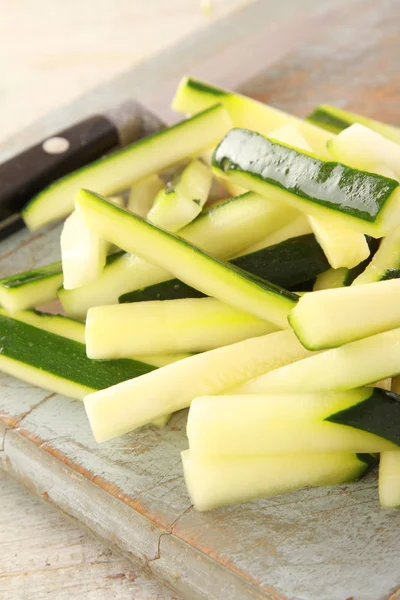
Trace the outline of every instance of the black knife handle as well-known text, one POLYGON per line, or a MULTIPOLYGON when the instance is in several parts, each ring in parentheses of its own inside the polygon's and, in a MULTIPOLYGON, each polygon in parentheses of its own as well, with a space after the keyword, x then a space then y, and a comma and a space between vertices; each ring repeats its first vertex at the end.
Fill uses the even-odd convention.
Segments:
POLYGON ((119 139, 117 130, 113 123, 105 117, 100 115, 88 118, 28 149, 0 165, 0 219, 3 219, 18 211, 39 191, 54 181, 76 169, 87 164, 96 159, 119 144, 119 139))

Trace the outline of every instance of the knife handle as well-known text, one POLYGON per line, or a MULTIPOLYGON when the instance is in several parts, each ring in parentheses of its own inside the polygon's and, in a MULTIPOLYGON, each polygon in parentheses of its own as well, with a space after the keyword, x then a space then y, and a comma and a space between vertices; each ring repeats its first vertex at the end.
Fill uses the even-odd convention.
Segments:
POLYGON ((35 194, 54 181, 76 169, 83 166, 96 159, 119 144, 118 132, 112 121, 103 116, 93 116, 74 125, 30 148, 0 165, 0 219, 4 219, 22 208, 35 194))

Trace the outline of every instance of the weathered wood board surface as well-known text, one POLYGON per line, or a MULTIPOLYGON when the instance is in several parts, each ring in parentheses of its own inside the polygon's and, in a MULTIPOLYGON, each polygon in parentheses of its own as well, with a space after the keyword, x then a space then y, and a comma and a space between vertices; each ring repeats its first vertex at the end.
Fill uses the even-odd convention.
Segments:
POLYGON ((91 600, 183 600, 172 591, 163 586, 149 573, 145 565, 136 565, 105 547, 103 543, 81 527, 80 523, 60 513, 22 488, 19 483, 0 470, 0 600, 76 600, 80 599, 91 600))
MULTIPOLYGON (((381 510, 378 503, 376 477, 373 473, 357 484, 329 489, 307 490, 199 515, 192 507, 183 483, 179 453, 186 445, 184 413, 176 414, 164 432, 147 428, 99 446, 94 443, 81 403, 46 393, 3 375, 0 379, 0 465, 35 493, 77 519, 131 559, 145 565, 185 597, 197 599, 342 600, 396 600, 400 598, 400 513, 381 510)), ((260 24, 261 15, 268 16, 260 1, 241 19, 246 36, 234 43, 226 32, 220 31, 226 44, 224 62, 230 56, 240 56, 241 76, 229 64, 225 74, 216 54, 216 69, 210 69, 209 79, 229 86, 229 71, 232 84, 261 99, 302 115, 321 102, 337 103, 395 123, 399 122, 400 72, 398 68, 400 1, 385 0, 378 2, 351 2, 337 12, 319 11, 308 21, 313 38, 299 45, 296 51, 267 71, 260 72, 267 61, 263 35, 274 35, 269 25, 260 24), (256 76, 245 84, 246 75, 256 76)), ((58 226, 32 235, 23 231, 0 245, 0 276, 58 259, 58 226)), ((303 17, 298 16, 278 33, 305 40, 305 32, 298 38, 298 29, 304 27, 303 17)), ((192 72, 207 77, 206 66, 210 66, 210 55, 203 52, 192 72)), ((51 127, 63 117, 56 112, 42 128, 51 127)), ((99 92, 100 103, 112 93, 112 87, 99 92)), ((181 65, 180 72, 169 75, 171 82, 189 68, 181 65)), ((156 98, 154 86, 141 97, 156 98)), ((126 88, 132 93, 132 75, 125 79, 126 88)), ((121 94, 123 82, 115 83, 116 95, 121 94)), ((32 140, 39 130, 32 129, 26 133, 32 140)), ((145 66, 139 75, 145 78, 145 66)))

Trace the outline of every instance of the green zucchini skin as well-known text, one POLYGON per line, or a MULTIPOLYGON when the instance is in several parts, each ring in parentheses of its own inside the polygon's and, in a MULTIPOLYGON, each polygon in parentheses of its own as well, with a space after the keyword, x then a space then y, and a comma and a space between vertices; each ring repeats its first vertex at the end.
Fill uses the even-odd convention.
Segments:
MULTIPOLYGON (((180 231, 179 236, 218 258, 226 259, 243 253, 244 249, 264 238, 275 227, 281 227, 290 222, 293 212, 277 205, 256 194, 246 193, 216 205, 201 213, 195 220, 180 231)), ((89 308, 93 306, 117 303, 119 296, 142 287, 173 279, 173 275, 142 261, 137 262, 132 255, 125 254, 112 264, 107 264, 97 281, 75 290, 60 289, 58 295, 66 313, 77 318, 84 319, 89 308)))
POLYGON ((61 261, 29 271, 19 273, 0 279, 0 286, 9 289, 13 289, 32 284, 47 278, 62 274, 62 270, 61 261))
POLYGON ((363 261, 358 265, 348 270, 348 271, 344 280, 344 286, 350 286, 357 277, 364 271, 367 266, 371 261, 377 251, 379 247, 380 241, 370 236, 366 236, 368 245, 370 249, 370 254, 367 259, 363 261))
POLYGON ((190 156, 200 154, 217 143, 224 133, 230 129, 232 122, 225 108, 219 105, 215 105, 190 118, 136 141, 65 176, 43 189, 26 204, 20 214, 30 230, 35 230, 49 222, 65 217, 72 212, 74 205, 74 194, 81 188, 95 189, 106 196, 112 196, 127 189, 133 183, 155 172, 159 172, 190 156))
MULTIPOLYGON (((285 289, 293 289, 307 282, 329 268, 329 264, 313 233, 286 240, 280 243, 234 259, 230 263, 252 274, 267 280, 285 289)), ((120 303, 145 301, 203 297, 201 293, 176 279, 124 294, 119 299, 120 303)))
POLYGON ((13 319, 25 323, 34 327, 62 337, 65 337, 85 345, 85 323, 70 318, 63 315, 43 312, 31 309, 29 310, 15 312, 12 316, 13 319))
POLYGON ((396 229, 382 240, 378 250, 373 257, 371 263, 365 267, 364 271, 354 280, 354 285, 358 285, 391 279, 396 279, 400 277, 400 230, 396 229))
MULTIPOLYGON (((33 270, 11 275, 0 280, 0 304, 10 313, 14 314, 17 312, 36 307, 56 300, 58 292, 62 289, 63 279, 63 275, 61 262, 57 262, 33 270)), ((119 251, 107 256, 106 265, 109 266, 125 254, 119 251)))
MULTIPOLYGON (((11 275, 4 278, 0 279, 0 287, 1 287, 11 290, 21 288, 44 280, 55 276, 62 275, 62 265, 60 261, 32 270, 11 275)), ((123 251, 118 251, 108 256, 106 264, 111 265, 116 260, 125 254, 123 251)))
POLYGON ((370 250, 370 255, 358 265, 350 269, 344 267, 336 270, 330 268, 325 275, 324 272, 320 280, 317 279, 316 286, 314 286, 314 291, 330 288, 350 286, 367 267, 373 258, 378 249, 381 241, 369 236, 365 236, 370 250))
POLYGON ((8 316, 1 310, 0 317, 1 357, 6 357, 17 362, 22 366, 26 365, 59 378, 93 390, 99 390, 152 371, 156 367, 128 359, 108 361, 97 361, 87 358, 85 345, 73 340, 43 330, 8 316))
POLYGON ((159 300, 169 300, 189 298, 197 298, 206 297, 203 293, 176 279, 171 280, 143 288, 135 291, 129 292, 120 296, 118 302, 121 303, 128 303, 159 300))
POLYGON ((172 103, 173 110, 187 114, 194 114, 216 103, 221 103, 229 111, 234 127, 242 127, 268 135, 275 130, 287 124, 295 124, 312 149, 321 155, 329 157, 329 152, 326 145, 328 140, 332 138, 332 134, 312 123, 246 96, 241 95, 228 90, 222 89, 201 81, 195 80, 190 77, 184 77, 179 84, 172 103))
POLYGON ((326 420, 333 423, 345 425, 371 433, 390 441, 399 446, 400 446, 400 396, 394 393, 378 388, 371 388, 371 394, 363 401, 328 417, 326 420))
POLYGON ((269 184, 292 195, 368 223, 375 223, 388 200, 399 187, 399 182, 379 175, 359 171, 336 162, 323 160, 311 155, 270 140, 257 133, 243 129, 232 129, 223 139, 213 154, 213 165, 218 171, 226 173, 242 173, 264 183, 269 184))
POLYGON ((400 277, 400 270, 398 269, 388 269, 382 276, 380 279, 380 281, 391 279, 396 279, 400 277))
MULTIPOLYGON (((234 395, 198 397, 192 401, 188 418, 187 433, 191 452, 197 456, 225 456, 231 459, 235 456, 257 456, 329 452, 373 453, 399 449, 400 436, 394 425, 399 420, 400 398, 381 389, 362 388, 337 393, 333 392, 310 394, 295 394, 234 395)), ((373 464, 373 457, 362 457, 364 463, 373 464)))
POLYGON ((370 255, 358 265, 350 269, 344 268, 337 269, 335 274, 335 269, 329 269, 326 274, 322 274, 322 277, 320 281, 317 279, 316 287, 314 287, 314 291, 330 288, 339 287, 350 286, 367 267, 373 258, 379 247, 380 242, 381 241, 366 235, 367 242, 370 249, 370 255), (325 279, 324 275, 328 275, 325 279))
POLYGON ((8 312, 12 313, 29 308, 38 306, 52 301, 57 298, 57 292, 63 281, 63 276, 61 268, 61 264, 58 262, 36 269, 11 275, 0 280, 0 304, 7 309, 8 312))
POLYGON ((242 269, 269 281, 285 289, 292 289, 312 279, 329 268, 329 264, 323 251, 312 233, 287 240, 273 246, 236 258, 231 262, 242 269))
POLYGON ((356 453, 357 458, 365 464, 365 469, 364 473, 367 473, 375 468, 379 465, 379 454, 377 453, 356 453))
POLYGON ((192 89, 200 92, 205 94, 209 94, 216 97, 223 97, 232 95, 232 93, 227 90, 214 86, 202 81, 191 78, 188 78, 186 85, 192 89))
POLYGON ((332 111, 328 110, 328 107, 319 106, 315 109, 307 116, 306 120, 323 128, 334 133, 338 133, 352 124, 352 121, 341 118, 332 111))
POLYGON ((87 190, 80 190, 74 201, 87 219, 91 219, 91 225, 97 233, 128 252, 133 252, 146 261, 157 265, 200 291, 249 314, 285 329, 288 325, 287 316, 298 300, 298 296, 254 275, 248 273, 229 263, 218 260, 179 237, 158 228, 143 219, 112 204, 102 197, 87 190))
POLYGON ((307 116, 306 121, 334 133, 338 133, 355 123, 360 123, 374 131, 395 142, 400 143, 400 128, 395 126, 391 125, 343 109, 328 105, 321 105, 313 110, 311 114, 307 116))

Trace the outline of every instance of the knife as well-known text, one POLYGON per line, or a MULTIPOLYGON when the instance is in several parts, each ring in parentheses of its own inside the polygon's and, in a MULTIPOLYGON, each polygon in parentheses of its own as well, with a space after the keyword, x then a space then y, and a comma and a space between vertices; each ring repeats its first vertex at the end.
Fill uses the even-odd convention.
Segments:
POLYGON ((163 128, 164 124, 160 119, 135 100, 129 100, 101 114, 91 116, 47 138, 18 154, 0 165, 0 241, 25 226, 19 212, 26 203, 39 191, 56 180, 89 163, 115 148, 125 146, 134 141, 163 128))

